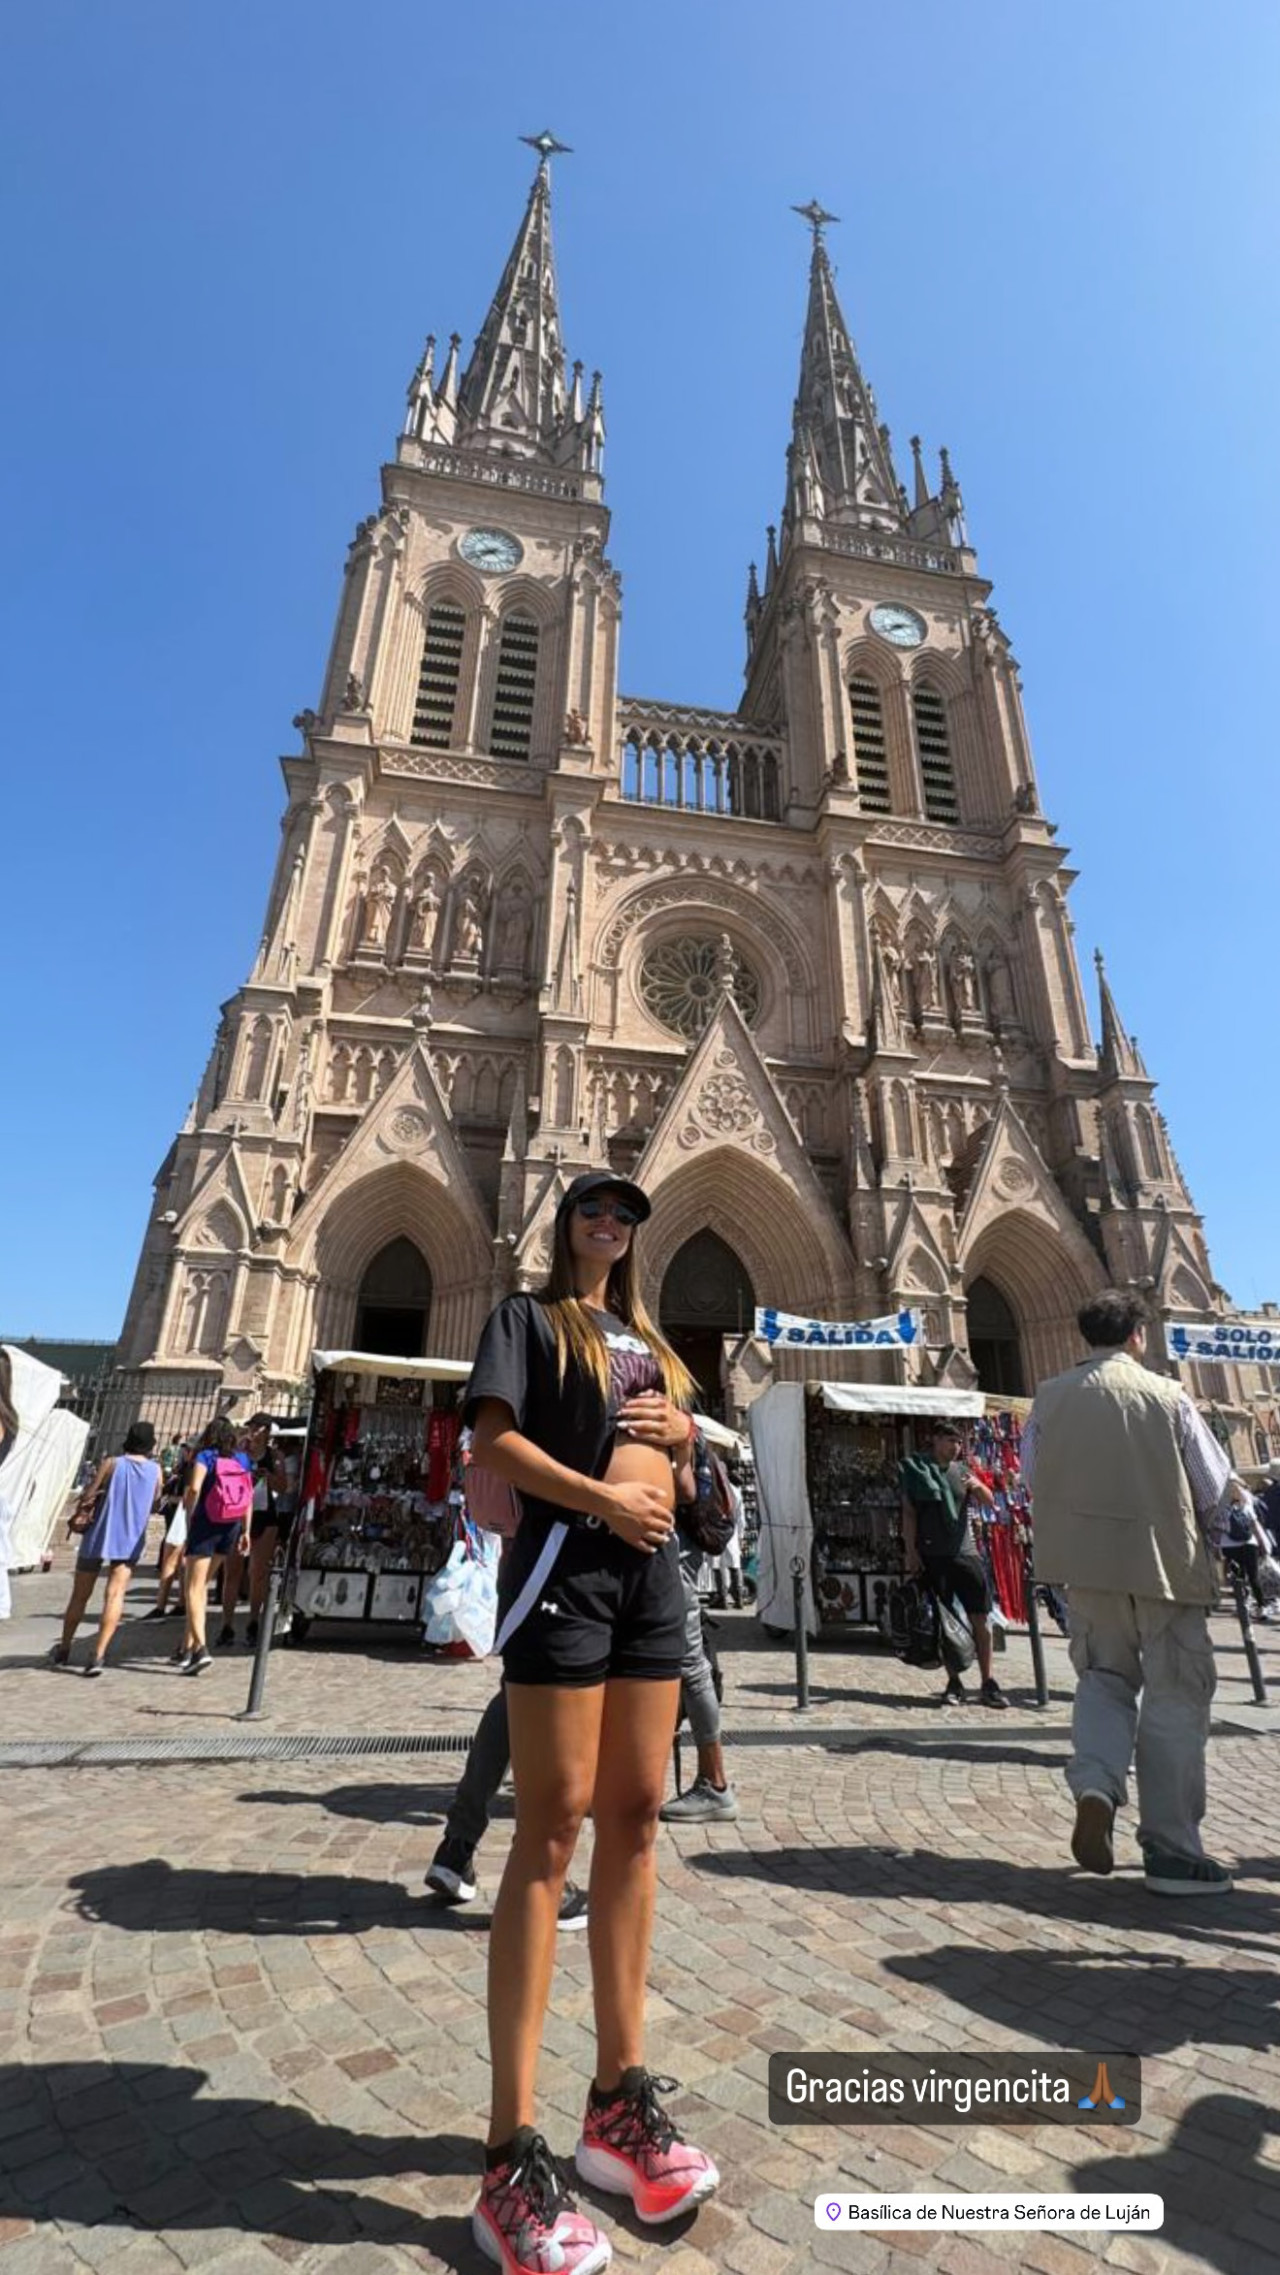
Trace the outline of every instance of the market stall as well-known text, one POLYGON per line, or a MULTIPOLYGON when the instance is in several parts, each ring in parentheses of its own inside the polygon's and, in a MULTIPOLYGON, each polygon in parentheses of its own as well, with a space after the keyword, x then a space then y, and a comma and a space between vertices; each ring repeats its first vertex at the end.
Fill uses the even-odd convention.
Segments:
POLYGON ((313 1396, 302 1463, 301 1510, 290 1543, 282 1600, 294 1641, 303 1641, 315 1620, 420 1627, 425 1589, 449 1556, 457 1532, 461 1499, 458 1453, 460 1392, 471 1371, 468 1363, 434 1358, 410 1359, 346 1351, 314 1353, 313 1396))
POLYGON ((814 1381, 773 1384, 748 1410, 760 1523, 757 1571, 757 1609, 763 1625, 781 1633, 795 1628, 793 1558, 801 1558, 805 1630, 812 1635, 821 1628, 878 1624, 892 1586, 902 1575, 898 1464, 905 1454, 924 1448, 930 1423, 944 1416, 969 1429, 985 1417, 986 1402, 980 1392, 943 1387, 814 1381))
POLYGON ((62 1375, 19 1348, 4 1345, 11 1361, 13 1397, 20 1423, 14 1449, 0 1471, 0 1496, 6 1513, 0 1517, 0 1551, 6 1571, 31 1571, 49 1563, 54 1531, 67 1502, 82 1461, 89 1432, 88 1424, 56 1403, 62 1391, 62 1375))

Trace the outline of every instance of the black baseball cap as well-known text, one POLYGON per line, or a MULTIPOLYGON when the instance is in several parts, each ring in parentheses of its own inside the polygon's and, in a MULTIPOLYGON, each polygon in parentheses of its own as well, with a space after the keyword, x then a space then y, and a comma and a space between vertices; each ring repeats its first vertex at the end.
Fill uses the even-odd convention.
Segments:
POLYGON ((649 1199, 638 1185, 610 1171, 596 1170, 582 1173, 571 1181, 557 1208, 558 1219, 593 1193, 606 1190, 617 1194, 634 1212, 638 1222, 645 1222, 652 1212, 649 1199))

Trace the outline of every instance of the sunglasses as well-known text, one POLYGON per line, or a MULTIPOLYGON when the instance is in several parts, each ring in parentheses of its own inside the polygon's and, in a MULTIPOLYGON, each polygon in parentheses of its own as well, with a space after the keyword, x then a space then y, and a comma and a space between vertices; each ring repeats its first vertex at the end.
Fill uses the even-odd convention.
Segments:
POLYGON ((609 1217, 624 1228, 633 1228, 641 1221, 637 1211, 622 1200, 588 1199, 578 1203, 578 1214, 587 1222, 595 1222, 609 1217))

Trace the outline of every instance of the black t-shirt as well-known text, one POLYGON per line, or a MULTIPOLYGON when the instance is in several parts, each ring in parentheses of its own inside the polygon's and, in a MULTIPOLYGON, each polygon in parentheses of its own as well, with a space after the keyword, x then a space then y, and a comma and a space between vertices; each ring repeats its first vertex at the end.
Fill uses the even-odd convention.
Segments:
MULTIPOLYGON (((569 1361, 561 1384, 554 1334, 543 1305, 534 1295, 520 1294, 501 1301, 485 1325, 464 1397, 463 1420, 470 1427, 482 1400, 499 1400, 511 1410, 517 1430, 553 1459, 583 1475, 595 1478, 605 1475, 613 1448, 617 1412, 624 1400, 646 1389, 662 1387, 660 1371, 647 1345, 616 1316, 595 1310, 591 1315, 603 1334, 609 1355, 611 1395, 605 1402, 594 1380, 569 1361)), ((575 1513, 522 1494, 525 1519, 545 1524, 575 1513)))

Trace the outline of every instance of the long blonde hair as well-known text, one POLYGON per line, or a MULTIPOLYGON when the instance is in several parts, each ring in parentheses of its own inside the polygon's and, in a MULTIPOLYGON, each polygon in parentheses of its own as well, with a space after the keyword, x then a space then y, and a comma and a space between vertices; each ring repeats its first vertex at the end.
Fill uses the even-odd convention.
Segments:
MULTIPOLYGON (((547 1284, 536 1296, 546 1311, 556 1344, 559 1377, 562 1385, 570 1359, 593 1382, 606 1402, 611 1391, 608 1352, 603 1334, 576 1291, 569 1227, 570 1211, 565 1209, 556 1219, 552 1260, 547 1284)), ((624 1255, 615 1262, 608 1276, 605 1299, 607 1308, 647 1344, 660 1371, 665 1394, 675 1404, 690 1410, 695 1402, 698 1385, 651 1319, 640 1295, 634 1234, 624 1255)))

